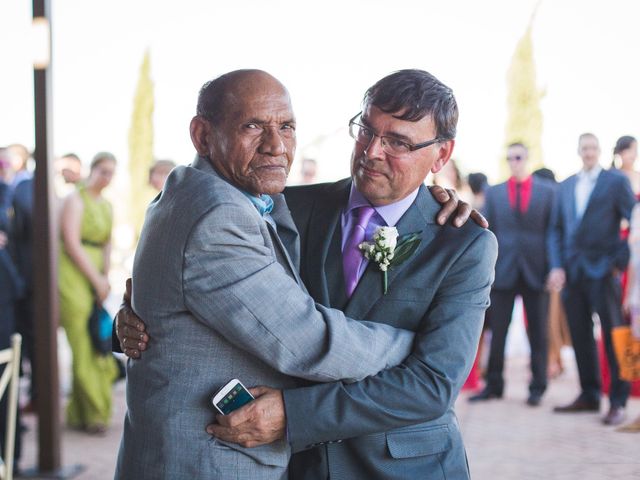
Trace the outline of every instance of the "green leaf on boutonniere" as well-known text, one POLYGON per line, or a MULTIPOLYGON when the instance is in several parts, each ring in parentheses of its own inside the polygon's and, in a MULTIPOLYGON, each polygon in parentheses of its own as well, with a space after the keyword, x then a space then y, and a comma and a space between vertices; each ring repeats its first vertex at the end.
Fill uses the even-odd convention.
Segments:
POLYGON ((394 252, 394 255, 389 266, 392 267, 399 265, 408 259, 416 251, 422 240, 420 237, 421 231, 404 235, 398 238, 398 242, 394 252))
POLYGON ((362 242, 358 247, 367 259, 377 264, 383 275, 383 292, 385 295, 388 291, 388 270, 404 262, 415 252, 422 240, 420 237, 421 231, 408 234, 399 237, 396 227, 381 226, 377 228, 373 237, 374 242, 362 242))

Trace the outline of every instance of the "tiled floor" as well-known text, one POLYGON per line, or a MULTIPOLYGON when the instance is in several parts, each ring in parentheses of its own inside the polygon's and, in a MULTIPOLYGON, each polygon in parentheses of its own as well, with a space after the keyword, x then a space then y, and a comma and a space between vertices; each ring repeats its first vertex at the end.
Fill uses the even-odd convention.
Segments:
MULTIPOLYGON (((473 480, 580 479, 640 479, 640 434, 623 434, 601 424, 597 414, 560 415, 552 413, 552 406, 571 401, 578 391, 575 370, 570 361, 566 373, 553 381, 540 407, 532 408, 526 405, 527 362, 525 357, 519 356, 508 360, 507 387, 504 399, 480 404, 468 404, 466 392, 459 397, 457 409, 467 448, 473 480)), ((82 480, 112 479, 117 455, 124 413, 124 385, 121 381, 114 389, 115 408, 112 427, 105 437, 94 437, 63 428, 63 465, 82 464, 87 468, 77 479, 82 480)), ((24 438, 23 468, 33 466, 36 458, 35 420, 32 416, 25 419, 29 429, 24 438)), ((640 398, 630 401, 628 410, 630 418, 640 415, 640 398)), ((61 360, 64 369, 69 357, 63 354, 61 360)))

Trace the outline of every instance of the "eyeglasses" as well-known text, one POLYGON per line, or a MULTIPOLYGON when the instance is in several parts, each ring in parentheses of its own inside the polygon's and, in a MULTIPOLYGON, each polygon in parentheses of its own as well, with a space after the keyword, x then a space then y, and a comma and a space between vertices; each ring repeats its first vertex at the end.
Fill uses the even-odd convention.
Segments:
POLYGON ((520 161, 524 159, 524 157, 520 155, 516 155, 512 156, 508 156, 506 157, 507 161, 520 161))
POLYGON ((362 112, 360 112, 349 121, 349 135, 358 142, 363 145, 369 145, 374 137, 380 137, 382 148, 385 153, 395 156, 400 156, 422 148, 424 148, 447 139, 438 137, 426 142, 415 144, 411 144, 394 137, 381 135, 376 134, 371 128, 356 122, 356 119, 361 116, 362 112))

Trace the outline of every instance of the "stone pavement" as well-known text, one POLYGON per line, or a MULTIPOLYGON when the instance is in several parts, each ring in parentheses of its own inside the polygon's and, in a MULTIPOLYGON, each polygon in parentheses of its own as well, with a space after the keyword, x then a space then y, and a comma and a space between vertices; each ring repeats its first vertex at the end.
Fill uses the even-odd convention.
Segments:
MULTIPOLYGON (((532 408, 525 404, 528 374, 526 357, 509 358, 507 365, 507 387, 504 400, 495 400, 480 404, 467 403, 468 393, 463 393, 458 401, 457 409, 467 448, 473 480, 525 480, 529 479, 568 480, 640 479, 640 434, 622 434, 599 423, 599 414, 555 414, 551 412, 552 406, 572 401, 577 391, 577 376, 569 354, 567 363, 569 367, 563 375, 552 381, 540 407, 532 408)), ((125 410, 124 385, 121 381, 114 389, 114 413, 112 426, 105 437, 90 436, 63 428, 63 465, 83 464, 87 469, 75 478, 79 480, 95 480, 112 479, 125 410)), ((26 468, 33 466, 36 458, 35 419, 29 415, 25 420, 29 428, 24 438, 24 452, 21 467, 26 468)), ((630 418, 640 415, 640 399, 633 399, 627 409, 630 418)))

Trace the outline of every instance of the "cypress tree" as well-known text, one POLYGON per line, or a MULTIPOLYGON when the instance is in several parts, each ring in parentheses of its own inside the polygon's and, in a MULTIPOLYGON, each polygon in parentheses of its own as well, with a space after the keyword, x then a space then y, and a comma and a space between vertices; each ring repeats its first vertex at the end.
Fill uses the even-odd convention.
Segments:
POLYGON ((142 226, 146 209, 154 194, 153 190, 148 186, 148 172, 153 160, 153 122, 154 100, 154 86, 150 73, 151 66, 149 50, 144 55, 140 68, 138 81, 135 93, 131 123, 129 134, 129 149, 130 201, 129 210, 131 223, 135 231, 136 241, 139 236, 142 226))
MULTIPOLYGON (((507 76, 507 84, 508 94, 507 103, 508 111, 505 132, 505 146, 515 142, 520 142, 528 146, 531 168, 535 169, 543 166, 542 141, 543 116, 540 107, 540 101, 545 93, 537 87, 536 78, 536 69, 534 57, 532 35, 532 26, 535 15, 536 7, 525 32, 519 41, 513 54, 507 76)), ((508 168, 503 158, 500 163, 502 172, 508 177, 508 168)))

